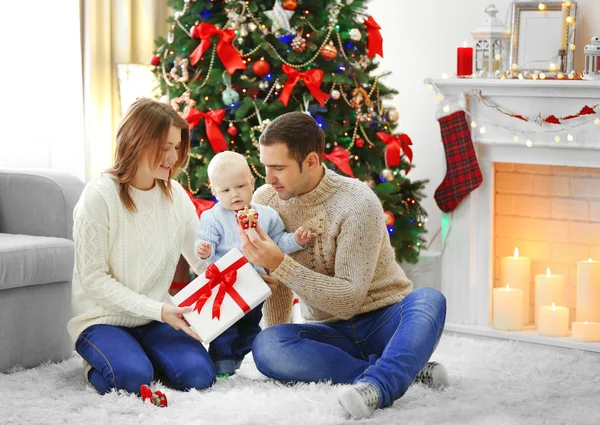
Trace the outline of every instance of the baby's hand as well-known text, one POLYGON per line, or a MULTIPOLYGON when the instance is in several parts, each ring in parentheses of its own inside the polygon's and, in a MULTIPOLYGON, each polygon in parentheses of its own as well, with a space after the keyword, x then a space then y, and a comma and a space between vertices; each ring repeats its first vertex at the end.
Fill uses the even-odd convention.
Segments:
POLYGON ((196 255, 201 259, 205 259, 211 256, 212 250, 212 245, 208 242, 204 241, 200 241, 197 246, 196 251, 196 255))
POLYGON ((313 239, 317 237, 317 234, 312 232, 310 229, 305 229, 304 227, 300 227, 294 232, 294 237, 298 245, 303 245, 307 244, 313 239))

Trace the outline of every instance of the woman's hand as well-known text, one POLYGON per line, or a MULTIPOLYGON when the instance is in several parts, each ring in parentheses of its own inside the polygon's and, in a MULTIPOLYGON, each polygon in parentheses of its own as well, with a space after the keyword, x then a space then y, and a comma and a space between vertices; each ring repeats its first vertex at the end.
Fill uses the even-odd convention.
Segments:
POLYGON ((186 334, 195 339, 202 342, 201 338, 191 328, 183 316, 184 313, 190 312, 194 309, 190 306, 186 307, 179 307, 172 305, 164 303, 162 307, 161 315, 162 321, 172 326, 176 330, 183 330, 186 334))

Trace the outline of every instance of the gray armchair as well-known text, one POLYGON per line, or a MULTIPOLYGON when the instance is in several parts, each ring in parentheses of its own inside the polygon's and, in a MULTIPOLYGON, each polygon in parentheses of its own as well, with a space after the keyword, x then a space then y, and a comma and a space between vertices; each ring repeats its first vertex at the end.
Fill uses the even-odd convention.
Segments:
POLYGON ((71 302, 71 285, 73 269, 73 209, 84 187, 84 183, 70 174, 51 170, 19 170, 0 169, 0 373, 16 365, 33 367, 45 361, 59 361, 71 356, 73 348, 65 326, 72 315, 71 302))

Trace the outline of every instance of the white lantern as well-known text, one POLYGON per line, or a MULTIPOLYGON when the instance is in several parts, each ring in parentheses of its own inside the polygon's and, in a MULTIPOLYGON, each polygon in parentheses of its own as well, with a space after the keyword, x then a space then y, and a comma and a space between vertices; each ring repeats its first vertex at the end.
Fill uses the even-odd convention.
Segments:
POLYGON ((585 61, 585 65, 583 74, 583 78, 587 80, 596 79, 600 79, 600 36, 596 36, 591 39, 591 44, 585 46, 584 51, 585 61))
POLYGON ((508 70, 508 46, 510 35, 510 31, 496 16, 498 10, 493 4, 484 9, 488 16, 484 23, 471 33, 476 41, 473 63, 474 73, 480 76, 495 77, 501 76, 503 72, 508 70))

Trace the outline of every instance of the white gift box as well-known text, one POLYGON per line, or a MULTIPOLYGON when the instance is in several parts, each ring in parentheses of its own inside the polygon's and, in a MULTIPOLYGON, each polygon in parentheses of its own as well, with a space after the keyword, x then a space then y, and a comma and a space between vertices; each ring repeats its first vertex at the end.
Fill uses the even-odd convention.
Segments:
POLYGON ((223 278, 227 281, 232 282, 234 276, 228 272, 245 260, 240 251, 234 248, 208 268, 204 273, 191 282, 172 298, 174 305, 180 306, 189 305, 195 307, 192 312, 183 315, 205 344, 209 343, 239 320, 249 311, 256 307, 271 295, 271 290, 249 262, 245 263, 235 270, 235 281, 229 290, 225 293, 221 303, 219 317, 213 317, 213 308, 220 289, 224 289, 227 285, 222 288, 223 278), (198 295, 207 298, 199 312, 197 310, 198 295), (207 274, 215 276, 210 283, 207 274), (248 309, 245 313, 243 308, 245 303, 248 309))

